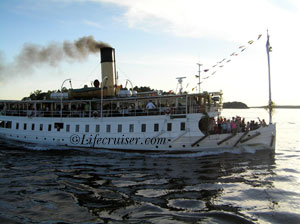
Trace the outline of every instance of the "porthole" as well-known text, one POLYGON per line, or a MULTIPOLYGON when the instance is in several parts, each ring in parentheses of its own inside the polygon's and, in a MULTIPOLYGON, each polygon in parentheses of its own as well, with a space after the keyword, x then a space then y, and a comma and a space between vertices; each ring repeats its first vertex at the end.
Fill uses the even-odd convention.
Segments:
POLYGON ((172 148, 171 144, 170 146, 169 144, 169 148, 172 148))

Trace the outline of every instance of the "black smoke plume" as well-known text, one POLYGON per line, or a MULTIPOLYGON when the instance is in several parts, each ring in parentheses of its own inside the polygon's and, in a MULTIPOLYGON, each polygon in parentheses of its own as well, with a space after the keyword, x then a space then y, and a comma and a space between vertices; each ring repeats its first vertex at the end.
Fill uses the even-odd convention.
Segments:
POLYGON ((4 62, 4 58, 0 54, 0 83, 9 78, 15 76, 19 75, 23 75, 32 73, 34 68, 40 65, 46 65, 57 66, 61 61, 66 60, 72 62, 86 59, 91 53, 97 53, 103 47, 111 47, 107 43, 101 42, 94 40, 93 36, 86 36, 72 42, 68 41, 64 41, 63 43, 58 43, 54 42, 49 44, 46 46, 42 46, 30 43, 25 43, 19 54, 15 57, 14 61, 8 64, 4 62))

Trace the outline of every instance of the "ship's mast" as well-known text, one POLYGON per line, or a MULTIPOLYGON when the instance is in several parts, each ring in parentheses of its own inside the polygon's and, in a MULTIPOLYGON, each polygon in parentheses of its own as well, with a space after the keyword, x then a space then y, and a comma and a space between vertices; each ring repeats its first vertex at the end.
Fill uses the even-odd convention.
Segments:
POLYGON ((269 90, 269 103, 268 107, 269 111, 269 124, 273 123, 272 122, 272 107, 271 90, 271 82, 270 65, 270 54, 269 54, 272 50, 272 49, 269 42, 269 38, 268 29, 267 31, 267 39, 266 48, 267 52, 268 66, 268 74, 269 90))
POLYGON ((176 90, 176 92, 179 85, 179 94, 182 94, 183 87, 182 86, 183 79, 187 78, 185 77, 179 77, 175 78, 178 79, 178 82, 176 90))
POLYGON ((200 86, 200 69, 202 65, 203 64, 198 63, 197 64, 199 67, 198 74, 199 82, 198 83, 199 93, 201 93, 200 86))

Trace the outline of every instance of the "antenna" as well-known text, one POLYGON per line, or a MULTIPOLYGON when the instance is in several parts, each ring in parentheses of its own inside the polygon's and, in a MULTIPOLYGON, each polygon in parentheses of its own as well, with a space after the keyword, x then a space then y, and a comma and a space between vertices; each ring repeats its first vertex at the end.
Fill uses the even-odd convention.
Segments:
POLYGON ((182 86, 183 79, 187 78, 185 77, 179 77, 175 78, 178 79, 178 82, 176 90, 176 92, 179 85, 179 94, 182 94, 183 87, 182 86))

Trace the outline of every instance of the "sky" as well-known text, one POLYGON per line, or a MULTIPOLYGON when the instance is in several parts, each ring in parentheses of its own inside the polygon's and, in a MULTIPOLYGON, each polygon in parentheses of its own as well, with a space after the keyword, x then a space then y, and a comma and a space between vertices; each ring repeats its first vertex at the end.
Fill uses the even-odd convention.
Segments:
MULTIPOLYGON (((0 99, 21 99, 36 90, 46 91, 60 89, 64 80, 70 78, 73 88, 81 88, 85 85, 90 86, 94 79, 102 80, 99 53, 92 53, 79 60, 63 59, 53 63, 49 62, 36 63, 32 66, 23 63, 21 68, 15 69, 17 59, 25 46, 32 45, 44 47, 54 44, 60 44, 66 41, 73 42, 83 37, 92 36, 95 40, 107 43, 115 49, 119 84, 125 84, 129 79, 134 86, 148 86, 154 89, 168 91, 177 89, 177 77, 186 77, 183 81, 183 90, 192 93, 198 92, 198 64, 203 64, 200 68, 201 91, 223 91, 223 101, 241 101, 250 106, 260 106, 268 104, 268 78, 266 44, 268 30, 272 49, 270 53, 272 100, 276 105, 300 105, 299 85, 300 81, 299 67, 300 37, 299 23, 300 19, 300 1, 294 0, 149 0, 0 0, 0 99)), ((67 82, 63 86, 70 88, 67 82)))

